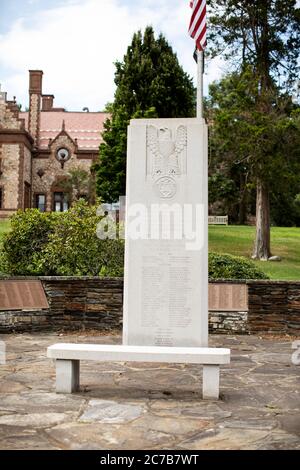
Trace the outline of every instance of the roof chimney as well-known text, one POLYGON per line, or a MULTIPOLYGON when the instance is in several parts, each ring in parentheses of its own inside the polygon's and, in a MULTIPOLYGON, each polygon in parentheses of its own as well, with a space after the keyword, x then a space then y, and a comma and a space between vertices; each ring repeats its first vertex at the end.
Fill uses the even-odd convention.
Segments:
POLYGON ((42 111, 50 111, 53 109, 54 95, 42 95, 42 111))
POLYGON ((29 93, 32 94, 32 93, 37 94, 42 94, 42 81, 43 71, 37 70, 29 70, 30 77, 29 86, 29 93))
POLYGON ((39 143, 40 116, 41 103, 42 87, 42 80, 43 72, 39 70, 29 70, 29 132, 33 138, 35 146, 38 147, 39 143))

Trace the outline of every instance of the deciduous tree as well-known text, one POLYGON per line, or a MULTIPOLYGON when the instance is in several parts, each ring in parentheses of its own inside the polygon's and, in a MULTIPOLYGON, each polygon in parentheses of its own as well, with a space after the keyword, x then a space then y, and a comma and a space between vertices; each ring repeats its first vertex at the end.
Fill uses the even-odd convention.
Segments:
POLYGON ((252 67, 241 73, 234 72, 210 86, 210 100, 208 101, 209 119, 212 124, 211 141, 212 152, 215 156, 216 160, 222 162, 223 166, 231 169, 231 173, 235 167, 246 174, 248 183, 254 183, 258 178, 269 191, 258 191, 257 204, 257 240, 263 239, 257 248, 260 259, 266 259, 267 246, 262 242, 266 240, 265 226, 261 227, 262 223, 270 225, 269 201, 265 201, 264 197, 269 197, 269 193, 274 194, 287 193, 287 189, 294 188, 300 185, 300 111, 293 104, 290 96, 280 93, 279 89, 274 86, 267 91, 268 95, 263 98, 270 103, 267 112, 257 106, 258 94, 261 94, 257 81, 254 77, 252 67))
MULTIPOLYGON (((222 53, 223 57, 241 70, 245 69, 248 65, 252 66, 257 85, 257 89, 255 106, 259 116, 273 114, 273 90, 279 84, 283 85, 289 89, 298 72, 298 61, 300 46, 300 10, 297 6, 297 0, 207 0, 210 11, 210 21, 208 42, 211 46, 210 52, 212 56, 222 53)), ((267 155, 267 149, 273 149, 272 145, 268 145, 265 135, 260 145, 265 145, 263 152, 263 158, 256 159, 257 215, 257 231, 253 257, 259 259, 267 259, 271 256, 270 239, 270 206, 269 167, 272 154, 267 155)))

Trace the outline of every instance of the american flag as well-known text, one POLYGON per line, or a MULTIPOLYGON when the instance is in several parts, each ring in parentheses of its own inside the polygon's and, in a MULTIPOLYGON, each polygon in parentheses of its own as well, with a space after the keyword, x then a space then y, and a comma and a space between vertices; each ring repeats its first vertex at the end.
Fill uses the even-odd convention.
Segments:
POLYGON ((192 15, 189 28, 189 33, 191 37, 195 39, 197 50, 203 51, 207 44, 206 33, 207 29, 206 20, 206 0, 194 0, 189 2, 192 9, 192 15))

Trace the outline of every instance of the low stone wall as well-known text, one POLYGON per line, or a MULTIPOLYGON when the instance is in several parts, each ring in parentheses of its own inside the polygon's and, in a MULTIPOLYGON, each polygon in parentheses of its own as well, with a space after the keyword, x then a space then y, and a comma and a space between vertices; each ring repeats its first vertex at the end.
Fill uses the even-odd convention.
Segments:
POLYGON ((217 312, 209 312, 209 332, 219 334, 245 334, 249 332, 248 325, 248 312, 217 312))
POLYGON ((296 281, 285 282, 281 281, 255 281, 248 282, 249 296, 249 308, 248 327, 250 333, 264 332, 294 334, 300 335, 300 282, 296 281))
MULTIPOLYGON (((48 299, 49 309, 38 311, 0 311, 0 333, 33 331, 94 329, 104 331, 120 330, 122 326, 123 279, 103 279, 87 277, 39 277, 42 283, 48 299)), ((244 334, 264 332, 296 335, 300 335, 300 282, 252 281, 237 281, 238 285, 245 282, 248 286, 249 296, 249 310, 240 312, 210 312, 209 319, 210 333, 244 334)), ((213 281, 213 283, 231 283, 231 281, 213 281)))
POLYGON ((97 329, 104 331, 111 331, 117 329, 121 329, 122 325, 123 283, 123 279, 103 279, 87 277, 74 278, 68 277, 54 277, 24 278, 13 278, 16 279, 37 279, 41 280, 43 286, 48 300, 49 308, 41 311, 10 311, 0 312, 0 332, 18 331, 19 332, 31 330, 31 331, 62 330, 97 329))

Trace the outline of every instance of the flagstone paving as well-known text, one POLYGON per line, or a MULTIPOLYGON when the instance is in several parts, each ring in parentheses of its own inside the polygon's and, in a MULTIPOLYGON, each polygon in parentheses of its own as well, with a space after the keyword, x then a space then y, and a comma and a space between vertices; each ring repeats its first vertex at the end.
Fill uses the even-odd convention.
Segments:
POLYGON ((262 338, 255 336, 211 336, 211 346, 230 347, 232 351, 232 363, 221 370, 221 400, 213 402, 201 401, 201 367, 194 365, 100 363, 88 362, 81 365, 81 392, 73 395, 58 395, 54 393, 55 370, 52 361, 46 358, 46 346, 59 342, 86 342, 114 344, 122 341, 118 335, 106 336, 75 334, 25 334, 21 335, 0 335, 0 339, 6 343, 7 361, 5 365, 0 365, 0 449, 116 449, 120 450, 139 449, 195 450, 206 449, 300 449, 300 367, 291 363, 291 338, 262 338))

